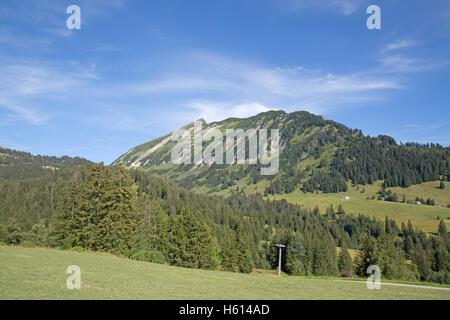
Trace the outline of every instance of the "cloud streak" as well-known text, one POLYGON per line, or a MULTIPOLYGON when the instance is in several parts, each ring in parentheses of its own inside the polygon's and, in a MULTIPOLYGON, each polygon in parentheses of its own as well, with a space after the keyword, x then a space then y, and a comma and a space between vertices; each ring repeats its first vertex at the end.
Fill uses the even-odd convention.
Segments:
POLYGON ((36 111, 10 102, 4 99, 0 99, 0 108, 6 109, 13 112, 14 116, 15 117, 25 121, 33 125, 39 125, 44 124, 47 120, 47 118, 36 111))
POLYGON ((278 1, 279 5, 284 7, 287 11, 298 11, 311 8, 328 9, 336 10, 340 13, 344 15, 348 15, 352 14, 358 10, 366 1, 360 0, 290 0, 286 1, 278 1))
POLYGON ((48 104, 52 105, 57 101, 71 101, 75 100, 80 91, 85 90, 89 87, 89 82, 97 79, 94 67, 86 68, 78 66, 73 68, 72 72, 59 71, 58 67, 35 63, 30 61, 26 62, 22 61, 21 64, 12 64, 8 63, 0 64, 0 108, 15 115, 9 120, 20 121, 24 121, 33 125, 42 125, 47 123, 48 117, 39 110, 39 106, 48 104))
MULTIPOLYGON (((327 73, 320 70, 311 70, 301 66, 287 68, 262 66, 243 61, 235 60, 219 55, 201 52, 194 52, 181 59, 173 59, 180 62, 167 71, 160 77, 152 81, 128 85, 129 91, 139 95, 148 95, 157 96, 170 94, 175 97, 182 97, 188 101, 182 105, 197 110, 201 115, 206 113, 211 118, 217 119, 218 115, 237 116, 242 112, 242 108, 249 110, 253 109, 255 114, 269 108, 281 106, 289 111, 301 108, 314 112, 322 112, 354 103, 362 103, 377 100, 375 96, 386 90, 399 89, 403 88, 399 81, 391 75, 385 75, 378 72, 341 74, 327 73)), ((253 115, 246 111, 245 115, 253 115)))
POLYGON ((394 42, 387 45, 385 47, 382 51, 383 52, 388 52, 404 48, 407 48, 415 46, 418 44, 416 41, 406 40, 399 40, 401 41, 394 42))
POLYGON ((159 120, 186 122, 202 117, 209 121, 215 121, 230 117, 248 117, 267 110, 282 108, 288 111, 303 109, 311 112, 324 114, 343 109, 366 105, 384 98, 390 90, 404 89, 405 86, 397 75, 421 70, 414 65, 416 61, 387 56, 380 63, 379 67, 366 71, 340 74, 310 69, 302 66, 282 67, 261 65, 208 52, 194 51, 184 55, 170 58, 171 63, 139 80, 111 80, 97 73, 95 65, 83 66, 74 62, 71 66, 41 65, 32 61, 20 64, 0 64, 0 94, 9 101, 7 110, 15 113, 17 117, 32 124, 45 124, 49 117, 36 113, 40 106, 51 100, 53 105, 58 101, 67 101, 69 105, 82 104, 92 110, 104 110, 105 115, 91 113, 83 114, 81 121, 117 129, 141 132, 159 120), (168 116, 176 111, 180 116, 168 116), (153 121, 142 121, 146 117, 150 117, 153 121), (70 74, 62 70, 71 70, 70 74))

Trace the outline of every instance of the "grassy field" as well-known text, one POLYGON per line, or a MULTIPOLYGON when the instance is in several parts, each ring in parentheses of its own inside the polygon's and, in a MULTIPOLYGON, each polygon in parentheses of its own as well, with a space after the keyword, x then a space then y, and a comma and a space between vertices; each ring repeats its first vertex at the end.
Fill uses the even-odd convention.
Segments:
POLYGON ((362 186, 349 186, 348 192, 344 192, 332 194, 318 193, 309 193, 305 194, 299 190, 297 190, 289 194, 277 195, 270 198, 275 199, 285 199, 290 202, 300 204, 305 207, 310 208, 319 207, 323 214, 332 203, 336 210, 340 203, 347 213, 356 214, 360 213, 369 216, 383 219, 387 216, 396 221, 399 225, 403 222, 411 221, 413 225, 427 232, 436 233, 438 229, 439 219, 444 219, 448 229, 450 229, 450 209, 445 207, 450 200, 450 186, 442 190, 437 188, 440 182, 429 182, 407 188, 391 188, 393 192, 399 194, 401 200, 403 193, 408 200, 413 200, 417 196, 424 198, 431 198, 445 206, 441 207, 422 205, 415 205, 373 200, 368 200, 380 190, 381 184, 380 181, 372 185, 362 186), (344 200, 344 196, 349 196, 351 200, 344 200))
POLYGON ((194 270, 141 262, 105 255, 64 251, 53 249, 10 247, 0 246, 0 299, 188 299, 192 300, 201 299, 346 299, 450 299, 450 291, 422 288, 400 287, 384 285, 380 290, 368 290, 364 281, 341 282, 330 279, 300 277, 276 276, 271 272, 248 275, 214 271, 194 270), (78 265, 81 270, 81 278, 82 286, 80 290, 67 290, 66 285, 66 268, 70 265, 78 265))

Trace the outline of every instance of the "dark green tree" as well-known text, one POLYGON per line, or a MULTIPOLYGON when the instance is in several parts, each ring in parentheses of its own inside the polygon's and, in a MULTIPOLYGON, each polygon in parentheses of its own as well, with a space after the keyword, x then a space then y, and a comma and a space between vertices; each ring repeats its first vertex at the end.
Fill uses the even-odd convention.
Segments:
POLYGON ((172 221, 171 240, 172 244, 170 258, 176 265, 189 268, 202 269, 216 269, 219 264, 219 260, 217 240, 211 229, 206 223, 203 217, 198 213, 185 208, 179 217, 172 221))
POLYGON ((239 272, 238 259, 239 253, 236 241, 236 235, 232 229, 226 227, 224 235, 222 240, 220 253, 221 261, 221 266, 224 271, 239 272))
POLYGON ((448 233, 447 228, 445 223, 441 218, 439 225, 438 232, 441 237, 446 238, 448 237, 448 233))
POLYGON ((431 277, 432 273, 431 264, 432 266, 432 259, 428 256, 421 243, 419 243, 412 260, 415 265, 417 266, 421 281, 429 281, 431 277))
POLYGON ((10 218, 4 229, 3 233, 3 237, 2 241, 6 242, 4 243, 15 245, 20 244, 24 236, 24 235, 20 226, 15 218, 10 218))
POLYGON ((239 271, 243 273, 251 273, 254 267, 249 250, 249 245, 247 236, 245 232, 242 224, 239 224, 236 231, 236 244, 238 252, 238 263, 239 271))
POLYGON ((293 240, 286 249, 286 271, 293 275, 307 275, 307 268, 305 267, 306 259, 306 252, 305 245, 303 237, 300 233, 296 233, 293 238, 293 240))
POLYGON ((345 244, 341 249, 338 256, 338 267, 339 271, 353 271, 353 262, 348 250, 348 248, 345 244))
POLYGON ((380 267, 382 262, 383 254, 381 251, 375 238, 367 234, 362 234, 361 239, 360 247, 356 261, 356 270, 359 275, 363 277, 366 277, 367 268, 372 265, 377 265, 380 267))
POLYGON ((93 166, 86 180, 82 182, 72 180, 66 188, 58 207, 55 217, 52 230, 52 242, 66 247, 77 246, 93 250, 104 251, 127 256, 131 255, 134 247, 138 213, 137 198, 137 189, 134 185, 128 173, 124 168, 110 169, 102 164, 93 166))
POLYGON ((139 219, 137 234, 136 246, 133 254, 133 258, 138 260, 147 261, 158 263, 164 263, 168 257, 169 243, 169 219, 167 215, 158 204, 152 202, 144 195, 140 200, 141 205, 139 219))

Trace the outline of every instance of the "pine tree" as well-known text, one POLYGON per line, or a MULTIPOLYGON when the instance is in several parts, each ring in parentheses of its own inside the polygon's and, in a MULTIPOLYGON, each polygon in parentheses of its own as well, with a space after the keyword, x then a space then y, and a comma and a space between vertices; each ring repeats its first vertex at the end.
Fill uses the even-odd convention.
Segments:
POLYGON ((356 261, 356 269, 359 275, 364 277, 366 276, 367 268, 372 265, 376 265, 381 266, 382 260, 382 253, 375 238, 366 234, 362 234, 360 241, 360 247, 356 261))
POLYGON ((39 246, 45 246, 47 245, 48 235, 48 228, 46 227, 45 220, 43 220, 33 225, 28 235, 28 238, 34 245, 39 246))
POLYGON ((84 244, 81 238, 85 224, 84 221, 80 221, 80 216, 86 213, 81 210, 81 204, 85 202, 84 196, 82 192, 81 187, 78 181, 78 175, 74 174, 73 178, 63 187, 61 195, 57 201, 54 215, 52 216, 49 228, 49 245, 67 249, 74 246, 83 246, 84 244))
POLYGON ((137 235, 136 246, 132 257, 137 260, 147 261, 157 263, 164 263, 168 259, 169 243, 169 219, 167 215, 158 204, 151 202, 146 196, 142 196, 140 202, 141 204, 137 235))
POLYGON ((306 275, 307 271, 305 265, 306 261, 306 252, 304 240, 302 234, 296 233, 291 244, 287 247, 286 254, 286 271, 293 275, 306 275))
POLYGON ((353 269, 353 262, 348 250, 348 248, 345 244, 341 249, 339 253, 338 260, 338 267, 339 271, 352 271, 353 269))
POLYGON ((4 243, 15 245, 20 244, 24 236, 24 235, 21 228, 19 224, 15 218, 10 218, 4 229, 3 233, 3 237, 2 241, 6 242, 4 243))
POLYGON ((335 213, 333 205, 331 203, 330 207, 327 208, 326 211, 327 216, 333 219, 335 219, 336 215, 335 217, 335 213))
POLYGON ((314 250, 313 267, 313 271, 314 275, 322 275, 333 276, 337 275, 338 271, 336 251, 336 245, 334 239, 328 235, 324 238, 316 238, 314 242, 314 250))
POLYGON ((404 248, 406 255, 407 258, 411 259, 414 255, 415 247, 414 242, 412 236, 407 236, 404 241, 404 248))
POLYGON ((135 244, 136 224, 138 211, 137 202, 137 190, 125 168, 114 169, 114 173, 102 164, 93 166, 86 180, 80 183, 75 180, 70 181, 59 204, 53 223, 51 234, 52 242, 64 247, 80 246, 87 249, 104 251, 127 256, 131 254, 135 244))
POLYGON ((314 253, 314 243, 313 239, 311 235, 307 230, 303 235, 305 247, 305 257, 304 261, 305 275, 312 275, 313 273, 314 253))
POLYGON ((431 265, 431 260, 428 256, 421 243, 419 243, 415 252, 412 260, 413 262, 417 267, 420 275, 420 280, 423 281, 429 281, 431 277, 432 272, 431 265))
POLYGON ((168 246, 167 251, 168 249, 167 257, 171 265, 180 266, 186 266, 185 257, 189 254, 186 250, 187 244, 187 238, 185 230, 183 224, 181 220, 181 215, 177 217, 169 217, 169 227, 168 246))
POLYGON ((240 273, 251 273, 253 269, 253 262, 250 255, 249 248, 248 240, 246 235, 242 224, 240 224, 236 231, 236 242, 238 253, 238 265, 240 273))
POLYGON ((226 228, 222 241, 220 254, 221 260, 222 269, 225 271, 239 272, 238 259, 239 254, 236 242, 236 235, 232 229, 226 228))
POLYGON ((385 218, 385 232, 389 234, 393 233, 392 232, 391 224, 389 219, 387 215, 385 218))
POLYGON ((313 238, 314 252, 312 267, 314 276, 315 275, 327 275, 327 269, 326 262, 327 250, 325 245, 322 239, 317 238, 313 238))
POLYGON ((340 215, 345 215, 345 212, 341 204, 339 204, 338 208, 338 212, 336 212, 340 215))
MULTIPOLYGON (((103 192, 100 190, 98 194, 94 191, 94 198, 90 198, 91 202, 97 200, 95 197, 101 194, 100 202, 95 210, 98 215, 97 219, 97 232, 93 232, 98 240, 98 247, 102 250, 118 254, 127 256, 131 255, 133 247, 135 246, 138 215, 137 189, 125 168, 122 167, 109 173, 110 175, 108 181, 102 181, 103 177, 99 178, 101 182, 106 183, 106 185, 98 185, 94 184, 94 190, 97 186, 99 189, 104 188, 103 192)), ((103 172, 101 171, 97 174, 108 176, 108 168, 103 172)), ((99 182, 95 178, 94 182, 99 182)))
MULTIPOLYGON (((202 269, 215 270, 220 266, 219 248, 215 234, 208 224, 203 220, 199 225, 197 237, 198 241, 198 244, 196 248, 196 252, 198 261, 198 266, 202 269)), ((198 219, 202 216, 197 212, 196 216, 198 219)))
POLYGON ((413 271, 407 266, 404 253, 399 246, 396 245, 393 236, 386 234, 382 234, 377 240, 377 245, 381 253, 381 260, 379 266, 381 270, 383 277, 390 279, 396 279, 412 281, 416 281, 415 275, 413 271))
POLYGON ((448 233, 447 228, 443 220, 440 220, 438 231, 439 235, 442 237, 446 238, 448 237, 448 233))
POLYGON ((327 264, 327 275, 334 276, 338 275, 337 253, 337 247, 336 242, 333 237, 329 234, 327 234, 324 239, 327 249, 327 254, 326 258, 327 264))
POLYGON ((174 220, 171 232, 173 245, 171 247, 171 254, 169 254, 171 261, 179 266, 198 269, 216 269, 219 264, 218 247, 216 238, 202 216, 198 212, 194 213, 186 207, 178 218, 174 220))

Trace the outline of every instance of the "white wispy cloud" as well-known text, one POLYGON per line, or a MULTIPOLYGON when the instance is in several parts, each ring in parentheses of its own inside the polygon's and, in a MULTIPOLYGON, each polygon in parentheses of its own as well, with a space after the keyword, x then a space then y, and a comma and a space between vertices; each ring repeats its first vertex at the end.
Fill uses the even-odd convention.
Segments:
MULTIPOLYGON (((20 1, 10 1, 9 6, 0 9, 0 19, 5 23, 11 22, 24 24, 46 33, 50 36, 63 37, 69 37, 75 32, 66 29, 66 21, 69 15, 66 12, 66 8, 70 3, 63 1, 41 0, 37 1, 33 0, 22 0, 20 1)), ((107 15, 114 10, 122 10, 130 0, 78 0, 76 4, 80 6, 82 18, 82 26, 90 23, 95 19, 107 15)))
POLYGON ((197 52, 176 60, 180 62, 152 81, 132 84, 128 85, 128 91, 140 95, 149 95, 160 96, 169 94, 174 97, 184 97, 188 101, 180 104, 198 110, 201 117, 218 119, 227 116, 238 116, 245 109, 245 115, 252 115, 270 108, 280 106, 288 110, 303 108, 313 112, 323 112, 335 108, 347 107, 354 103, 361 103, 380 99, 376 96, 385 90, 404 88, 392 75, 386 76, 378 72, 341 74, 327 73, 320 70, 310 70, 301 66, 287 67, 269 67, 232 59, 219 55, 202 52, 197 52))
POLYGON ((76 87, 82 85, 82 80, 96 78, 96 74, 91 70, 82 68, 72 72, 66 72, 50 66, 37 63, 28 62, 24 64, 0 65, 0 91, 3 96, 13 96, 15 97, 36 95, 63 94, 76 87))
POLYGON ((0 29, 0 45, 7 47, 24 50, 23 49, 29 50, 33 52, 40 51, 38 52, 48 51, 52 43, 49 39, 37 37, 31 37, 27 35, 20 34, 11 30, 5 26, 0 29))
POLYGON ((57 67, 51 66, 29 61, 24 63, 23 60, 21 64, 17 64, 6 63, 0 64, 0 108, 8 113, 1 115, 9 117, 9 121, 24 121, 30 124, 37 125, 46 124, 49 118, 40 107, 51 101, 67 101, 75 99, 80 90, 89 89, 89 82, 98 78, 95 72, 95 66, 85 67, 71 65, 73 68, 71 72, 61 70, 57 67))
POLYGON ((6 100, 7 99, 0 98, 0 108, 9 110, 13 112, 13 117, 23 120, 31 124, 36 125, 40 125, 46 122, 47 118, 39 113, 38 111, 18 105, 6 100))
POLYGON ((447 62, 431 61, 424 59, 411 58, 405 55, 387 55, 380 59, 381 65, 385 73, 412 73, 425 71, 441 67, 449 63, 447 62))
POLYGON ((406 74, 411 73, 422 72, 446 66, 449 62, 447 61, 431 60, 425 57, 412 57, 410 52, 406 52, 409 50, 400 50, 405 49, 420 45, 420 42, 413 40, 399 40, 386 44, 380 51, 380 57, 379 59, 381 71, 385 74, 400 73, 406 74))
POLYGON ((196 110, 195 117, 202 118, 208 122, 219 121, 230 117, 245 118, 252 116, 259 113, 268 111, 272 109, 257 102, 252 102, 233 104, 235 103, 203 100, 196 101, 192 101, 186 104, 187 107, 196 110))
POLYGON ((412 47, 417 45, 418 43, 419 42, 408 40, 401 40, 387 44, 383 49, 382 52, 387 52, 396 50, 404 48, 412 47))
POLYGON ((286 9, 290 11, 296 11, 309 8, 322 8, 329 9, 338 10, 338 12, 345 15, 349 15, 353 13, 359 9, 363 4, 368 2, 363 0, 286 0, 279 0, 278 4, 282 6, 286 9))
POLYGON ((282 108, 288 112, 301 109, 316 113, 326 114, 334 111, 363 106, 384 99, 388 92, 405 88, 401 78, 396 75, 419 70, 416 66, 416 61, 398 58, 391 56, 384 57, 377 69, 348 73, 338 73, 306 68, 302 66, 281 67, 258 64, 204 51, 194 51, 186 54, 168 58, 169 63, 155 72, 140 76, 140 80, 117 79, 111 80, 105 75, 98 74, 95 64, 85 66, 78 63, 54 65, 42 64, 31 61, 24 63, 8 63, 0 64, 0 95, 9 101, 16 109, 11 107, 7 109, 31 124, 45 123, 49 116, 26 114, 27 110, 36 112, 51 99, 54 106, 56 100, 85 105, 92 110, 105 110, 101 112, 83 114, 81 121, 117 129, 142 132, 158 121, 174 121, 184 123, 202 117, 208 121, 219 120, 229 117, 247 117, 271 109, 282 108), (77 103, 81 95, 83 100, 77 103))

